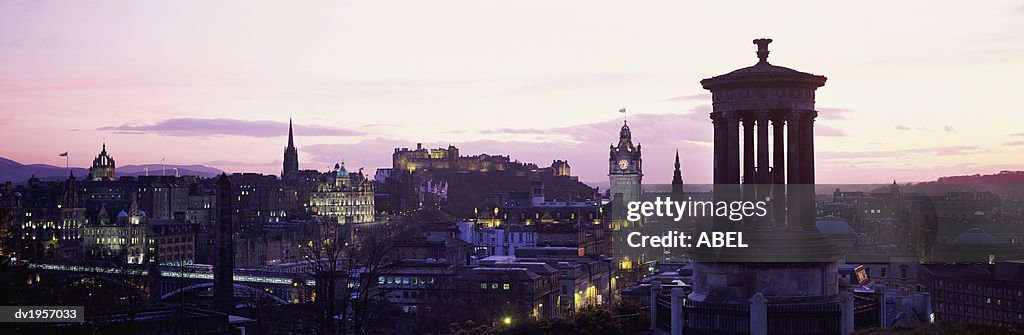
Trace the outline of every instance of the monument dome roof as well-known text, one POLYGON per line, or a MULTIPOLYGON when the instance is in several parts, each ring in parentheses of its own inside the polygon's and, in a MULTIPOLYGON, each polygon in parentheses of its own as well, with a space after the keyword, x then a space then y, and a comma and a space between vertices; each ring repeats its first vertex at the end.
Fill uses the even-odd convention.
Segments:
POLYGON ((774 65, 768 62, 768 44, 773 41, 770 39, 757 39, 752 42, 758 45, 757 53, 759 60, 755 65, 738 69, 722 75, 716 76, 702 80, 701 83, 706 89, 713 90, 721 88, 750 86, 765 87, 820 87, 824 85, 827 78, 823 76, 802 72, 786 67, 774 65))
POLYGON ((817 220, 815 224, 819 232, 826 235, 845 235, 856 236, 857 232, 844 220, 840 218, 836 218, 828 215, 827 217, 817 220))
POLYGON ((991 235, 987 233, 980 228, 974 227, 956 237, 953 241, 953 245, 992 245, 998 243, 996 239, 991 235))

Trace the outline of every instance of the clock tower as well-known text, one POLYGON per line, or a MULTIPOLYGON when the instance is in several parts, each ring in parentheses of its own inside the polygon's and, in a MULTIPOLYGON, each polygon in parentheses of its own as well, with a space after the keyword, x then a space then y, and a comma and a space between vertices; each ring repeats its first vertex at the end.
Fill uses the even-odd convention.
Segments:
MULTIPOLYGON (((609 148, 609 165, 610 199, 613 203, 613 208, 624 208, 630 202, 640 200, 641 192, 642 169, 641 148, 639 144, 635 146, 632 141, 630 129, 625 121, 620 131, 618 145, 612 144, 609 148)), ((616 216, 621 216, 622 211, 616 210, 616 216)))

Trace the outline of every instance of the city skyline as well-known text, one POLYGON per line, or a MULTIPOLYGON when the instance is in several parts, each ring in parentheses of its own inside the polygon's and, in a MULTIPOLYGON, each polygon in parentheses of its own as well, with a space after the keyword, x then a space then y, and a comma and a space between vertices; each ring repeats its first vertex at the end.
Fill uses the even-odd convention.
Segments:
POLYGON ((0 156, 24 163, 65 164, 60 152, 71 151, 71 166, 88 166, 105 137, 109 152, 122 164, 204 164, 231 172, 279 173, 289 117, 294 118, 300 168, 324 170, 339 161, 371 170, 390 166, 392 149, 423 143, 426 148, 458 146, 464 154, 501 154, 543 166, 556 159, 567 159, 581 181, 605 181, 606 146, 615 141, 624 107, 636 142, 644 145, 646 182, 669 183, 675 150, 679 149, 686 183, 711 182, 710 95, 699 87, 699 79, 756 63, 751 37, 773 37, 771 63, 829 76, 829 85, 818 92, 819 109, 816 175, 818 183, 870 183, 931 180, 943 176, 1022 169, 1017 159, 1024 150, 1023 116, 1012 112, 1021 103, 998 98, 1014 95, 1014 82, 1024 71, 1020 2, 972 4, 907 3, 845 8, 819 8, 822 15, 810 17, 785 9, 815 7, 811 4, 749 4, 752 10, 732 13, 731 4, 666 4, 657 11, 617 4, 505 4, 500 8, 479 4, 338 4, 335 9, 258 6, 206 8, 190 3, 158 4, 105 3, 61 5, 13 2, 0 4, 0 50, 9 57, 0 67, 0 139, 9 144, 0 156), (694 34, 727 13, 742 23, 710 34, 694 34))

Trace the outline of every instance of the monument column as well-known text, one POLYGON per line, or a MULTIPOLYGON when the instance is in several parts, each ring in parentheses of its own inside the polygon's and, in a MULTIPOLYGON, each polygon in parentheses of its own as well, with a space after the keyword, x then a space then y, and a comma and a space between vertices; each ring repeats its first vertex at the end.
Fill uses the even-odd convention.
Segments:
POLYGON ((801 213, 806 219, 802 222, 805 230, 817 230, 815 223, 816 214, 814 205, 815 201, 814 190, 815 179, 814 174, 813 123, 816 116, 817 112, 809 110, 810 111, 803 111, 800 126, 800 134, 801 140, 800 144, 801 176, 801 181, 800 194, 804 205, 801 209, 801 213))
POLYGON ((771 173, 773 188, 773 200, 772 198, 773 210, 772 217, 775 222, 775 226, 777 229, 786 227, 785 209, 786 205, 785 175, 786 171, 785 162, 784 133, 785 119, 781 116, 777 115, 771 119, 773 131, 773 165, 771 173))
MULTIPOLYGON (((747 116, 750 120, 748 127, 752 128, 756 125, 757 138, 756 143, 757 149, 753 150, 755 144, 751 143, 747 146, 753 151, 749 154, 751 165, 755 165, 754 158, 756 151, 756 165, 753 170, 753 195, 746 200, 761 201, 770 197, 770 191, 772 187, 769 177, 768 157, 769 153, 768 148, 768 125, 769 113, 766 111, 756 111, 747 116)), ((772 230, 772 223, 771 216, 755 217, 755 225, 758 230, 767 231, 772 230)), ((753 129, 750 129, 750 135, 747 140, 753 143, 754 133, 753 129)))
POLYGON ((801 123, 800 133, 801 141, 800 145, 801 171, 801 184, 814 184, 814 172, 813 168, 814 164, 813 129, 813 123, 817 113, 814 111, 804 111, 801 123))
POLYGON ((755 121, 752 115, 744 115, 742 119, 744 136, 743 161, 744 170, 743 171, 743 184, 757 184, 756 177, 754 170, 755 169, 754 132, 755 121))
POLYGON ((726 125, 721 113, 712 113, 711 118, 713 123, 714 133, 714 139, 715 143, 713 147, 713 178, 714 184, 724 184, 725 176, 727 172, 725 161, 726 156, 725 152, 726 147, 725 143, 726 133, 726 125))
POLYGON ((739 117, 733 113, 728 113, 725 115, 727 126, 727 133, 728 133, 726 142, 728 143, 727 162, 728 162, 727 177, 725 181, 728 184, 739 184, 740 167, 739 158, 739 117))
POLYGON ((787 228, 791 230, 802 230, 800 222, 802 212, 801 207, 803 201, 803 197, 798 195, 800 191, 801 178, 800 131, 800 123, 801 111, 791 110, 787 116, 787 145, 788 169, 786 185, 787 193, 787 209, 786 213, 787 224, 787 228))
POLYGON ((765 111, 759 111, 754 115, 756 116, 757 132, 757 164, 756 171, 757 179, 756 183, 761 184, 771 184, 769 177, 769 149, 768 145, 769 141, 768 133, 769 123, 768 125, 769 116, 769 112, 765 111))

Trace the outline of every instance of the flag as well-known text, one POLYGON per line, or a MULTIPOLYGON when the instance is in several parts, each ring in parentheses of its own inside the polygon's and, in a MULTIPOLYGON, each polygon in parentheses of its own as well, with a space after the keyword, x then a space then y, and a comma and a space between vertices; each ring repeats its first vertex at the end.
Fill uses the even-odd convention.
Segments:
POLYGON ((626 113, 626 109, 624 108, 623 108, 618 111, 621 113, 626 113))
POLYGON ((58 155, 61 157, 65 157, 68 156, 68 152, 65 152, 58 155))

